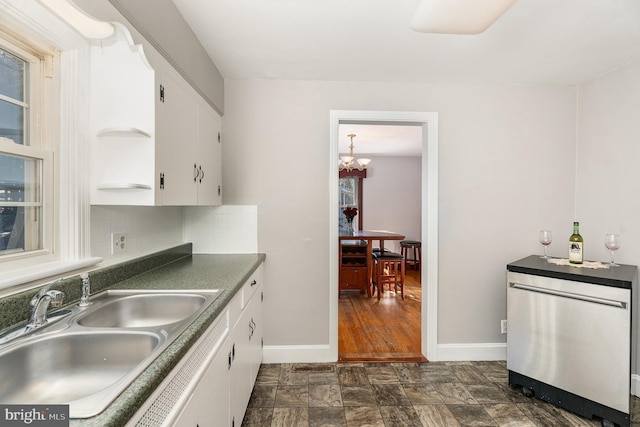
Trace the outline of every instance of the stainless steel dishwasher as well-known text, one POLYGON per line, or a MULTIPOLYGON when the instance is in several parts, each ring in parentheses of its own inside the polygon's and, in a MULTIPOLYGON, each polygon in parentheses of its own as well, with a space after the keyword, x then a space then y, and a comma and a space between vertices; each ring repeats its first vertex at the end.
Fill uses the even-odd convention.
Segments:
POLYGON ((553 265, 534 256, 508 265, 507 282, 507 366, 510 386, 523 386, 523 394, 533 396, 587 417, 601 419, 604 425, 628 426, 630 422, 631 373, 635 373, 635 341, 632 334, 633 317, 632 291, 637 281, 637 268, 625 265, 625 272, 633 273, 630 281, 614 281, 610 269, 595 272, 582 268, 553 265), (528 270, 525 265, 537 267, 528 270))

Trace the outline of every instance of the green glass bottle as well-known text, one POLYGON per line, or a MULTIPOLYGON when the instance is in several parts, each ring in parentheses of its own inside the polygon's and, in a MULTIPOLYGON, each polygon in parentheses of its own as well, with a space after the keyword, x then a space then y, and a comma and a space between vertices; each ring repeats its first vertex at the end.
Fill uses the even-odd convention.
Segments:
POLYGON ((569 262, 572 264, 583 264, 583 239, 579 232, 579 222, 573 222, 573 233, 569 239, 569 262))

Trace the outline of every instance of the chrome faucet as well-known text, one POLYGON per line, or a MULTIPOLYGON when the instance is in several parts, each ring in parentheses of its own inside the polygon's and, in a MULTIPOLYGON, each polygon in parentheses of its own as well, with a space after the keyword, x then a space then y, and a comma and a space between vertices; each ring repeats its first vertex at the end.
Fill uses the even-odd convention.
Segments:
POLYGON ((84 307, 88 306, 92 304, 89 300, 90 292, 90 282, 89 277, 87 273, 81 274, 82 284, 81 298, 78 307, 84 307))
POLYGON ((60 278, 46 285, 31 299, 30 304, 32 311, 31 318, 27 326, 28 329, 34 329, 44 325, 48 322, 46 318, 48 306, 57 307, 62 305, 64 294, 63 292, 55 290, 50 290, 51 287, 61 282, 63 278, 60 278))

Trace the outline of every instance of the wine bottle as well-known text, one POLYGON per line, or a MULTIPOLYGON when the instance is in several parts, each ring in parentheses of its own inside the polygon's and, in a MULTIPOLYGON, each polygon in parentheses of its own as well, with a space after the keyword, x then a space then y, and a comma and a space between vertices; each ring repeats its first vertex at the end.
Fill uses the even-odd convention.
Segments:
POLYGON ((583 239, 579 232, 579 222, 573 222, 573 234, 569 238, 569 262, 572 264, 583 264, 583 239))

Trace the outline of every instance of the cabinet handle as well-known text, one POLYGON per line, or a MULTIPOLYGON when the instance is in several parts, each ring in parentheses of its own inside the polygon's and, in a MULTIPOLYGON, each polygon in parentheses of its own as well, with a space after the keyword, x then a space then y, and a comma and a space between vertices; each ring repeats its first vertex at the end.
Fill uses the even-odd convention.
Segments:
POLYGON ((202 183, 202 179, 203 181, 205 175, 203 170, 201 166, 199 166, 199 173, 200 177, 199 182, 202 183))
POLYGON ((193 178, 194 182, 197 182, 197 179, 199 175, 199 172, 196 164, 194 162, 194 176, 193 178))
POLYGON ((249 285, 252 287, 256 285, 257 283, 257 281, 256 280, 252 280, 251 284, 249 285))
POLYGON ((222 186, 218 185, 218 196, 222 195, 221 194, 221 187, 222 186))
POLYGON ((231 351, 229 351, 228 356, 228 370, 232 369, 231 368, 232 362, 232 356, 231 351))
POLYGON ((249 337, 249 339, 250 341, 255 331, 256 324, 252 318, 249 324, 250 332, 249 337))

